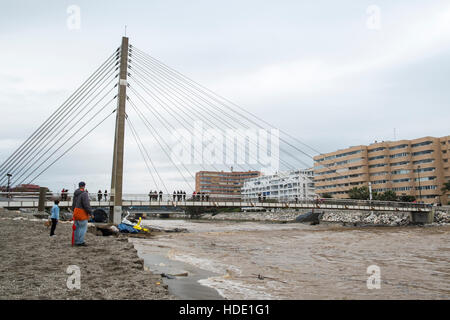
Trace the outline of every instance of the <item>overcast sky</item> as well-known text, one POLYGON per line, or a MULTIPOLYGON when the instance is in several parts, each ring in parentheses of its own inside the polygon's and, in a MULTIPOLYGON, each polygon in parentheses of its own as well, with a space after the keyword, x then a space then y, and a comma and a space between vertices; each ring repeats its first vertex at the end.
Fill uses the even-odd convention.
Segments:
MULTIPOLYGON (((355 145, 365 145, 377 140, 394 140, 394 127, 397 140, 449 135, 450 105, 450 2, 446 0, 415 1, 411 0, 385 1, 233 1, 156 1, 46 1, 0 0, 0 109, 0 162, 4 161, 120 44, 125 25, 132 44, 273 124, 323 153, 355 145), (80 8, 80 29, 70 28, 68 9, 72 4, 80 8)), ((109 189, 110 181, 113 128, 112 118, 99 131, 64 157, 35 182, 58 192, 63 186, 72 190, 77 181, 86 180, 89 191, 109 189)), ((131 138, 127 135, 124 191, 130 193, 145 193, 152 188, 150 177, 131 138)), ((174 170, 167 164, 160 170, 166 174, 169 189, 186 189, 174 170)))

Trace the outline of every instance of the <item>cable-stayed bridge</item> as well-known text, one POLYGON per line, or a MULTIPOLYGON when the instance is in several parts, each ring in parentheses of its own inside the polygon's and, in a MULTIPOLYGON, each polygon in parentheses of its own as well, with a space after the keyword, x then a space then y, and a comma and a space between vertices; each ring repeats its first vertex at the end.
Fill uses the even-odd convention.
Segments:
MULTIPOLYGON (((259 169, 268 165, 280 169, 291 170, 311 167, 312 154, 321 153, 283 130, 271 131, 272 125, 229 100, 217 94, 130 44, 127 37, 123 37, 121 45, 85 80, 79 88, 0 165, 0 186, 15 186, 36 181, 56 163, 78 145, 82 144, 85 138, 114 115, 115 125, 111 181, 111 196, 109 202, 97 204, 113 208, 115 222, 120 221, 122 206, 135 205, 137 201, 127 200, 123 195, 125 132, 126 127, 138 148, 153 184, 148 189, 162 190, 170 196, 166 180, 155 162, 155 154, 162 155, 168 165, 175 170, 188 190, 194 190, 195 175, 189 165, 192 158, 198 159, 201 170, 220 171, 223 158, 233 160, 235 168, 245 171, 259 169), (194 137, 199 135, 196 124, 200 120, 209 137, 232 147, 231 155, 220 149, 209 150, 212 156, 205 160, 204 143, 197 144, 187 140, 187 136, 194 137), (260 139, 251 130, 262 130, 271 142, 278 143, 269 147, 262 147, 260 139), (176 134, 180 140, 179 148, 175 151, 167 139, 176 134), (160 148, 150 150, 142 137, 150 137, 160 148), (144 133, 138 131, 137 121, 144 129, 144 133)), ((254 203, 246 201, 228 201, 222 201, 173 201, 155 202, 150 201, 144 205, 157 206, 216 206, 237 207, 241 206, 286 207, 290 206, 310 208, 311 203, 307 201, 293 204, 281 203, 254 203)), ((0 201, 0 206, 14 207, 13 200, 0 201)), ((21 200, 21 207, 34 206, 34 201, 21 200)), ((412 210, 417 207, 411 204, 407 207, 412 210)))

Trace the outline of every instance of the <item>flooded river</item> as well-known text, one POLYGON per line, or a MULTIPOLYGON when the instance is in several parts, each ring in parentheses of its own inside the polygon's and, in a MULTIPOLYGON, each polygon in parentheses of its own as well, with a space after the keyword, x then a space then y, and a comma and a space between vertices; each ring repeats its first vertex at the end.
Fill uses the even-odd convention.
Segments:
POLYGON ((450 299, 450 226, 416 227, 392 227, 352 228, 333 225, 323 225, 283 224, 251 222, 171 220, 145 220, 146 225, 170 228, 186 228, 190 233, 165 233, 152 239, 132 239, 140 255, 145 259, 147 267, 154 272, 177 273, 188 271, 189 277, 178 277, 168 282, 173 293, 183 298, 202 299, 214 299, 222 297, 226 299, 450 299), (380 286, 369 290, 367 280, 371 275, 367 270, 369 266, 379 267, 380 286))

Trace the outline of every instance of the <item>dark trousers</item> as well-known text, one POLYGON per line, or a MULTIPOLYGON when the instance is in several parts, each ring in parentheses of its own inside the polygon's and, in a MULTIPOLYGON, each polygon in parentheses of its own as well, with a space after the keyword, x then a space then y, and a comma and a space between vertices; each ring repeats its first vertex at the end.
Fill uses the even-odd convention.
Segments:
POLYGON ((51 219, 52 221, 51 229, 50 234, 50 236, 54 235, 54 233, 56 226, 58 222, 58 220, 53 218, 51 219))

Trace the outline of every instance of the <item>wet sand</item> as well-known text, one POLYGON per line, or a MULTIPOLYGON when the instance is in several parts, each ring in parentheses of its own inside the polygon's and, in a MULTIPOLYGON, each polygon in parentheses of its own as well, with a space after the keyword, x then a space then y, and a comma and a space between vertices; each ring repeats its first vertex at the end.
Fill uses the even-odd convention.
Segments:
POLYGON ((88 232, 84 238, 89 247, 71 247, 72 223, 58 223, 55 234, 56 238, 49 238, 49 231, 42 220, 38 220, 28 214, 21 214, 8 212, 0 210, 0 299, 112 299, 175 299, 169 293, 160 276, 143 269, 143 260, 138 257, 135 249, 126 237, 100 237, 88 232), (67 273, 67 268, 71 265, 79 266, 81 272, 80 281, 80 289, 74 289, 70 290, 67 286, 67 280, 72 275, 67 273))

